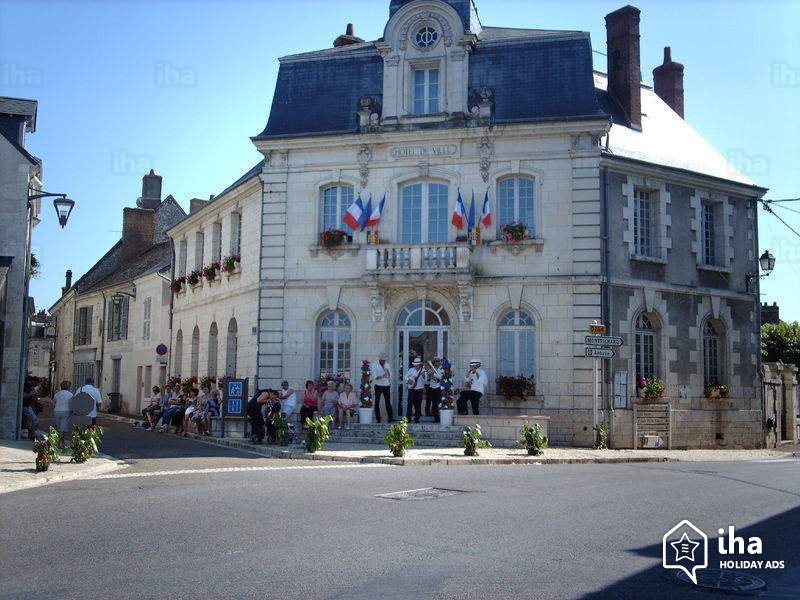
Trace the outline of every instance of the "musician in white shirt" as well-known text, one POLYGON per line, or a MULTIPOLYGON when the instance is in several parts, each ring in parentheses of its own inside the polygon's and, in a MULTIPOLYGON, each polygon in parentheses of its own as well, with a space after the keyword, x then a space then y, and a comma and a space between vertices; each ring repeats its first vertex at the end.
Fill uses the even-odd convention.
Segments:
POLYGON ((374 387, 374 391, 375 405, 374 403, 375 418, 377 423, 381 423, 381 415, 380 406, 381 398, 383 398, 387 414, 387 419, 389 423, 393 423, 393 411, 391 403, 391 374, 388 365, 386 364, 387 356, 385 353, 381 353, 377 363, 371 363, 371 376, 374 387))
POLYGON ((426 368, 426 400, 425 415, 433 417, 436 423, 440 422, 439 413, 439 406, 441 402, 442 394, 441 384, 443 377, 443 372, 441 368, 441 359, 437 357, 430 362, 426 368))
POLYGON ((405 382, 407 386, 408 396, 406 415, 410 420, 412 416, 412 408, 414 415, 414 423, 419 423, 421 418, 423 393, 425 385, 425 377, 422 359, 418 357, 414 359, 412 367, 408 371, 405 378, 405 382))
POLYGON ((464 415, 468 414, 467 405, 468 400, 471 405, 473 415, 479 415, 479 404, 480 400, 484 394, 488 385, 488 377, 481 367, 481 361, 476 359, 469 362, 469 369, 464 381, 464 387, 461 392, 457 401, 458 415, 464 415))

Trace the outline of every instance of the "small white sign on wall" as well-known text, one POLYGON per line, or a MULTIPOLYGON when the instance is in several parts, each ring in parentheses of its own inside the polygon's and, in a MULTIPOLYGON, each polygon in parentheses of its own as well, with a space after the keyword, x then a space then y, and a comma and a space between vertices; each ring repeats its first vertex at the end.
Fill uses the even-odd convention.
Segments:
POLYGON ((618 408, 623 409, 628 407, 628 371, 616 371, 614 374, 613 386, 614 408, 618 408))

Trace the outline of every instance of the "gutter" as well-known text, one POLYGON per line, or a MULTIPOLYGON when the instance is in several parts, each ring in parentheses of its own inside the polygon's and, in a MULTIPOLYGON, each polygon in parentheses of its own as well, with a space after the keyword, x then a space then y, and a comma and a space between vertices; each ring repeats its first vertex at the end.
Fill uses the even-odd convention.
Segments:
MULTIPOLYGON (((602 313, 602 322, 606 325, 608 335, 613 335, 611 324, 611 248, 609 199, 608 186, 608 167, 602 167, 600 172, 601 182, 602 235, 603 249, 603 277, 602 292, 603 296, 601 301, 602 313)), ((603 393, 605 406, 609 416, 612 417, 614 411, 611 399, 611 369, 606 368, 604 375, 603 393)), ((614 418, 609 418, 609 439, 613 445, 614 435, 613 428, 614 418)))
MULTIPOLYGON (((173 347, 172 342, 174 302, 174 295, 170 284, 170 293, 169 316, 168 324, 169 338, 169 343, 167 357, 167 378, 169 379, 172 375, 171 371, 172 351, 173 347)), ((171 261, 170 268, 171 282, 175 280, 175 275, 176 253, 174 239, 169 235, 171 251, 171 261)))
POLYGON ((103 313, 102 325, 100 331, 100 364, 96 384, 98 388, 103 385, 103 381, 102 376, 103 376, 104 360, 106 337, 106 329, 107 309, 106 292, 102 290, 103 302, 103 313))

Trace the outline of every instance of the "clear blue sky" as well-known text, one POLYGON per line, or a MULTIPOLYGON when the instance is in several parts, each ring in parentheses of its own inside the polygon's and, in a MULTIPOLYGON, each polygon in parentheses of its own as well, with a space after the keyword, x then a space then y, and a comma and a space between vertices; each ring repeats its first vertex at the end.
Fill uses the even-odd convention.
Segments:
MULTIPOLYGON (((45 206, 42 225, 35 230, 34 246, 43 266, 43 276, 31 284, 37 307, 47 307, 57 299, 67 267, 79 277, 119 238, 123 206, 132 206, 140 191, 140 176, 153 167, 164 177, 164 192, 173 194, 186 208, 191 197, 205 198, 220 191, 261 158, 248 139, 263 130, 271 103, 279 56, 328 47, 350 20, 361 37, 374 40, 382 34, 390 0, 271 0, 262 2, 142 1, 88 2, 0 1, 0 94, 39 100, 38 131, 29 138, 29 149, 44 160, 45 189, 69 194, 78 202, 67 229, 59 230, 51 204, 45 206)), ((637 2, 642 11, 642 71, 645 82, 652 82, 652 69, 661 62, 663 45, 672 45, 674 59, 686 65, 686 119, 756 182, 771 189, 770 198, 800 197, 800 2, 673 1, 637 2)), ((590 31, 595 50, 605 52, 604 15, 623 4, 608 1, 478 0, 480 16, 485 25, 590 31)), ((800 240, 769 215, 760 212, 761 249, 770 248, 778 258, 777 270, 763 285, 763 300, 779 302, 784 319, 800 319, 800 240)), ((783 217, 800 231, 800 213, 782 211, 783 217)), ((605 56, 595 55, 595 67, 605 71, 605 56)), ((786 205, 800 211, 800 202, 786 205)))

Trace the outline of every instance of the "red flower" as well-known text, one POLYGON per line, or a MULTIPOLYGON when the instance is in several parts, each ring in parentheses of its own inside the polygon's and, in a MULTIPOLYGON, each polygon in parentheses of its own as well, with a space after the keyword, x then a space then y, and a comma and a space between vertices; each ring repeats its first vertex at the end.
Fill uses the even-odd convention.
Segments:
POLYGON ((94 423, 93 425, 91 425, 92 430, 93 429, 97 429, 97 427, 94 423))

